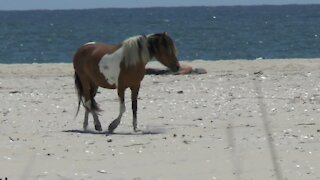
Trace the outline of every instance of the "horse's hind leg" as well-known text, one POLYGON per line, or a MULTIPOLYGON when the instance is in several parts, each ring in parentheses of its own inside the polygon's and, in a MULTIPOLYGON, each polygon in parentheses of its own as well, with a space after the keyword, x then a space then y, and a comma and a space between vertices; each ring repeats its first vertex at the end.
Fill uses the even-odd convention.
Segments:
POLYGON ((83 125, 83 129, 86 130, 87 130, 88 124, 88 119, 89 111, 86 107, 85 109, 85 115, 83 125))
POLYGON ((92 102, 92 100, 88 99, 90 100, 86 100, 85 106, 86 110, 85 113, 85 117, 83 125, 84 129, 86 130, 86 129, 88 125, 88 115, 90 111, 92 115, 94 120, 95 129, 98 131, 102 131, 101 123, 100 123, 97 112, 96 111, 93 107, 92 102))
POLYGON ((120 88, 122 87, 118 88, 118 92, 120 108, 118 117, 110 124, 108 129, 109 133, 113 133, 114 129, 117 128, 117 127, 120 123, 122 116, 126 109, 124 99, 125 88, 120 88))
POLYGON ((96 111, 93 107, 93 105, 92 100, 87 100, 85 104, 86 108, 85 116, 84 127, 88 125, 88 115, 90 111, 92 115, 94 120, 95 129, 98 131, 102 131, 101 123, 100 123, 97 112, 96 111))
POLYGON ((99 111, 99 108, 94 98, 97 92, 98 88, 97 86, 91 85, 90 92, 90 101, 89 101, 91 104, 91 112, 93 116, 95 128, 98 131, 102 131, 102 129, 101 124, 99 120, 97 111, 99 111))
POLYGON ((97 110, 92 110, 91 112, 93 116, 95 128, 95 130, 100 131, 102 131, 102 127, 98 117, 98 115, 96 111, 97 110))
POLYGON ((95 128, 98 131, 102 131, 102 129, 98 116, 97 112, 99 108, 98 108, 97 104, 94 99, 94 95, 95 96, 97 91, 97 87, 93 86, 90 86, 90 85, 89 81, 81 83, 83 84, 83 95, 85 100, 85 104, 84 105, 86 110, 85 112, 85 116, 83 126, 86 131, 88 124, 88 116, 90 111, 93 116, 95 128))

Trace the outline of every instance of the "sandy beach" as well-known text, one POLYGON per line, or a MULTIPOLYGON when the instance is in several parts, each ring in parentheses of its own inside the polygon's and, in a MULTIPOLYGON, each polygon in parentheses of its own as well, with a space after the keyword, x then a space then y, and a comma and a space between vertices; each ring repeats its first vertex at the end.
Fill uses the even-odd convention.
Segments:
MULTIPOLYGON (((143 133, 134 133, 132 129, 132 118, 130 92, 126 92, 126 111, 121 123, 113 135, 105 136, 109 123, 118 116, 119 107, 116 91, 112 90, 100 89, 96 99, 103 111, 100 116, 103 132, 95 132, 91 116, 89 120, 89 131, 83 131, 82 127, 84 112, 82 107, 76 119, 77 98, 74 87, 72 64, 0 64, 0 97, 2 101, 0 108, 0 179, 6 177, 10 180, 41 179, 128 179, 132 180, 157 179, 171 179, 268 180, 281 178, 289 180, 311 180, 320 179, 320 59, 291 59, 289 60, 263 60, 203 61, 199 60, 181 62, 194 67, 205 68, 208 73, 199 75, 195 74, 185 75, 147 75, 142 82, 138 103, 138 125, 143 133)), ((147 67, 164 67, 155 62, 150 62, 147 67)))

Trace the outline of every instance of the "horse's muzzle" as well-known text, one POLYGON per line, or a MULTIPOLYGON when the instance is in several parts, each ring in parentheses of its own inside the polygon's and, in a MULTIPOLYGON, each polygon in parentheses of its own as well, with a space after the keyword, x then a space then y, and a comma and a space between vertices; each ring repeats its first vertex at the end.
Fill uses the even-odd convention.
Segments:
POLYGON ((174 65, 170 67, 170 70, 174 72, 175 72, 179 71, 180 67, 179 65, 174 65))

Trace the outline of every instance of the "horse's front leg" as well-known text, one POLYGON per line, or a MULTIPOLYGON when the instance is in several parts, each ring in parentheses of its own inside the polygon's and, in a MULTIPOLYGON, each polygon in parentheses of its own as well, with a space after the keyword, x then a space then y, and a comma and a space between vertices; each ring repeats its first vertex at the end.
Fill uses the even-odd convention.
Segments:
POLYGON ((126 88, 119 88, 118 86, 118 92, 120 107, 119 114, 117 118, 110 124, 108 129, 109 133, 113 133, 114 129, 120 124, 121 118, 123 114, 126 110, 124 99, 125 91, 126 88))
POLYGON ((140 87, 140 85, 132 87, 130 87, 131 91, 131 93, 132 106, 133 118, 133 129, 135 132, 140 131, 137 128, 137 99, 140 87))

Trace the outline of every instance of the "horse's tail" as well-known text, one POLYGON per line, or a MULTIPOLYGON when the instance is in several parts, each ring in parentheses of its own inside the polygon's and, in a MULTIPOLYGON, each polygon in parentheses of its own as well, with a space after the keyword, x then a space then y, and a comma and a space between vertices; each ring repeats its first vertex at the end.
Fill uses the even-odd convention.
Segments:
MULTIPOLYGON (((81 103, 85 108, 87 108, 83 100, 83 87, 80 79, 77 73, 75 72, 74 76, 75 80, 75 87, 77 91, 78 99, 78 105, 76 115, 77 116, 79 112, 80 107, 81 103)), ((91 110, 95 111, 96 112, 100 112, 101 110, 96 102, 94 98, 95 94, 95 93, 91 87, 90 90, 90 94, 91 106, 91 110)))
POLYGON ((77 111, 75 116, 77 116, 79 112, 81 102, 84 106, 83 97, 82 99, 83 93, 83 89, 82 84, 79 77, 75 71, 74 77, 75 81, 75 87, 77 92, 78 98, 78 104, 77 111))

